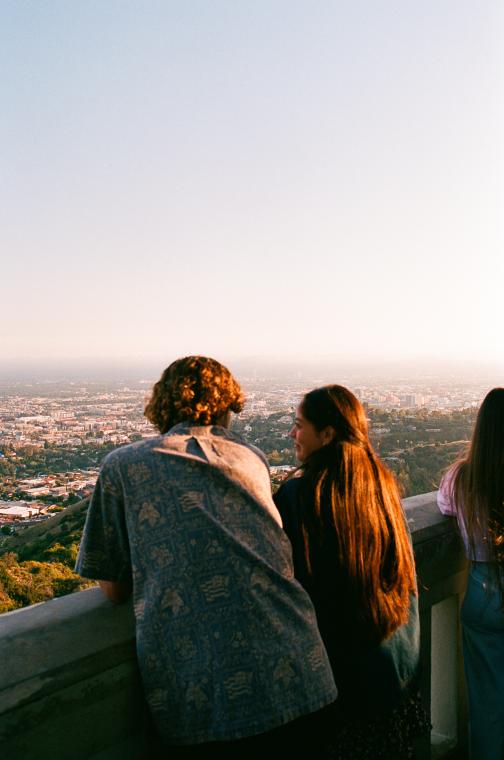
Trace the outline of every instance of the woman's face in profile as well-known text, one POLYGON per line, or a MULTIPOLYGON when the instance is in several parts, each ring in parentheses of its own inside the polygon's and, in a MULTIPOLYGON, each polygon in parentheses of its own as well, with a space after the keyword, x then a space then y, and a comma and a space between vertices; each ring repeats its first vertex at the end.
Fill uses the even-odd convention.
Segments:
POLYGON ((304 417, 301 410, 301 405, 296 410, 295 422, 288 435, 294 440, 295 455, 298 462, 303 462, 315 451, 330 442, 334 434, 333 428, 326 428, 322 431, 317 431, 313 424, 304 417))

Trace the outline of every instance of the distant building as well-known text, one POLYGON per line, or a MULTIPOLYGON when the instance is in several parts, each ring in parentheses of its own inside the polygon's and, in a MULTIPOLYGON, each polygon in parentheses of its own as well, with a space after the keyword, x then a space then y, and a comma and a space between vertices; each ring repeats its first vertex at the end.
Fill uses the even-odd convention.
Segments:
POLYGON ((40 510, 40 506, 35 506, 29 505, 25 502, 18 501, 16 502, 0 501, 0 520, 9 522, 10 521, 27 519, 34 516, 38 516, 40 510))

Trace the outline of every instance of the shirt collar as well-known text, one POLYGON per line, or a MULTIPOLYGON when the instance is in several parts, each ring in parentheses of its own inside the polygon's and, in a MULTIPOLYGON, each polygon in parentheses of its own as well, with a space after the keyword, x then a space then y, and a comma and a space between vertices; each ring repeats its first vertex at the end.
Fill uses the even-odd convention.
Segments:
POLYGON ((170 428, 165 435, 169 436, 174 435, 190 435, 196 437, 209 437, 216 436, 234 440, 237 438, 236 434, 232 433, 229 429, 219 425, 199 425, 184 421, 183 421, 170 428))

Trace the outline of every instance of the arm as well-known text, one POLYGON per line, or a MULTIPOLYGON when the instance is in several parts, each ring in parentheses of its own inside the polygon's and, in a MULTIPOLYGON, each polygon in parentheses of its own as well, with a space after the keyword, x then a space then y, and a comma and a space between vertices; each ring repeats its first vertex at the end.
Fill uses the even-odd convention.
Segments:
POLYGON ((114 462, 109 456, 102 466, 88 509, 86 520, 76 565, 76 572, 86 578, 98 580, 103 591, 108 598, 117 603, 125 601, 132 589, 132 577, 128 535, 125 520, 123 495, 120 480, 115 471, 114 462))
POLYGON ((99 580, 98 582, 102 591, 109 600, 117 604, 125 602, 130 596, 132 589, 132 585, 130 581, 118 582, 107 581, 99 580))

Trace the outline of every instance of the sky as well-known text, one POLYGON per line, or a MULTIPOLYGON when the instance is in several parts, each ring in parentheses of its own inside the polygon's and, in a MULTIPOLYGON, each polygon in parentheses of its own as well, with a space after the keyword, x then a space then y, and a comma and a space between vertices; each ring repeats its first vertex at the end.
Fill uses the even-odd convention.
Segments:
POLYGON ((500 362, 504 357, 504 146, 504 6, 500 0, 350 0, 313 2, 293 0, 106 0, 4 0, 0 5, 0 210, 1 282, 0 359, 4 362, 79 360, 152 360, 166 363, 183 354, 202 353, 220 358, 264 356, 276 359, 409 360, 500 362))

